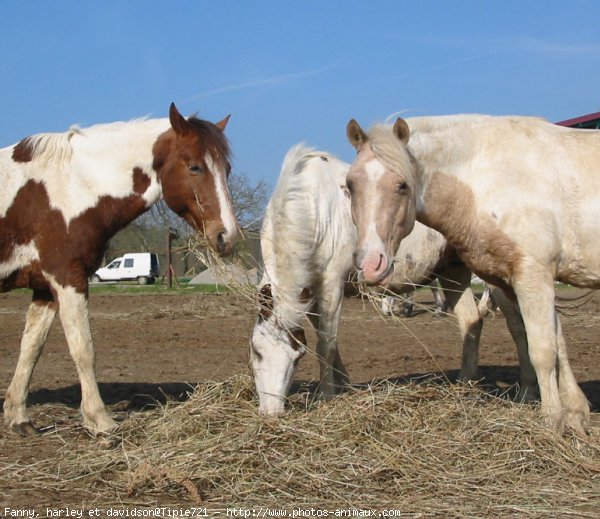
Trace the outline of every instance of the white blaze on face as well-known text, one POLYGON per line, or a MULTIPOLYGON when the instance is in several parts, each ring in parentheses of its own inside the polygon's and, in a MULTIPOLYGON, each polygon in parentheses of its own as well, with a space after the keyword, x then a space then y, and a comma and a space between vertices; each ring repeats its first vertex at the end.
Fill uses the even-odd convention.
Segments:
POLYGON ((362 192, 360 198, 362 205, 360 209, 361 219, 359 223, 359 241, 357 249, 361 258, 360 267, 366 281, 376 281, 388 267, 390 260, 387 255, 384 243, 379 235, 377 228, 377 223, 384 209, 381 205, 381 198, 378 193, 378 184, 386 172, 385 167, 377 159, 372 159, 364 164, 364 173, 366 177, 363 184, 360 188, 362 192))
POLYGON ((383 251, 383 243, 377 231, 377 222, 379 215, 383 208, 380 205, 379 197, 377 195, 377 187, 379 180, 385 175, 385 168, 377 159, 373 159, 365 164, 365 169, 368 179, 367 188, 367 196, 365 197, 366 207, 364 208, 365 222, 367 223, 365 236, 373 248, 380 247, 383 251))
POLYGON ((230 242, 237 234, 237 221, 234 214, 231 196, 228 186, 224 169, 220 167, 213 161, 211 156, 208 153, 204 159, 210 171, 213 176, 217 198, 219 203, 221 221, 225 230, 225 240, 230 242))

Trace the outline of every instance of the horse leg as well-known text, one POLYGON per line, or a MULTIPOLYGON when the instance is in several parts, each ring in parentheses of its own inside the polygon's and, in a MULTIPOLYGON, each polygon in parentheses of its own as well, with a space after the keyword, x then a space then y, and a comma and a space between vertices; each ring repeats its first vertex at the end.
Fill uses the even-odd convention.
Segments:
POLYGON ((22 337, 19 357, 13 378, 7 390, 3 408, 5 423, 22 435, 27 435, 37 433, 28 416, 26 409, 26 404, 28 389, 33 371, 41 353, 50 328, 56 315, 57 307, 50 292, 34 291, 32 301, 27 312, 24 332, 22 337))
MULTIPOLYGON (((477 304, 478 310, 481 316, 485 316, 490 312, 488 309, 488 304, 490 300, 490 287, 487 283, 484 290, 477 304)), ((493 308, 491 312, 493 313, 493 308)))
POLYGON ((430 288, 434 298, 435 304, 435 315, 443 315, 447 313, 447 303, 443 295, 443 291, 440 288, 439 280, 433 283, 430 288))
POLYGON ((406 294, 403 301, 403 308, 402 315, 408 318, 412 317, 414 308, 414 300, 413 300, 415 292, 416 291, 412 290, 406 294))
POLYGON ((563 414, 558 385, 557 369, 558 351, 557 336, 558 330, 554 302, 554 284, 552 276, 545 272, 537 272, 533 269, 523 269, 523 274, 521 278, 516 279, 513 285, 525 327, 527 337, 529 356, 537 377, 540 392, 542 412, 548 425, 559 431, 563 428, 563 414))
POLYGON ((492 285, 488 285, 489 290, 495 302, 500 309, 506 321, 507 326, 517 348, 520 371, 520 379, 519 390, 516 399, 521 402, 539 400, 539 393, 537 383, 537 378, 529 357, 527 337, 524 323, 517 302, 507 297, 503 290, 492 285))
POLYGON ((383 295, 381 302, 381 309, 384 316, 390 316, 394 315, 394 309, 396 305, 396 298, 393 296, 383 295))
POLYGON ((453 266, 444 270, 438 278, 444 294, 449 309, 453 310, 458 322, 463 345, 461 367, 459 379, 463 381, 478 379, 479 345, 483 322, 478 310, 473 293, 470 287, 471 281, 471 271, 463 266, 453 266))
POLYGON ((337 335, 343 300, 343 285, 336 281, 324 284, 319 293, 319 299, 317 305, 317 315, 313 315, 311 319, 317 333, 317 342, 316 351, 319 359, 320 369, 320 391, 324 399, 329 400, 339 393, 342 387, 349 383, 348 375, 341 358, 338 347, 338 339, 337 335))
POLYGON ((574 430, 576 434, 582 437, 586 436, 585 429, 589 425, 590 413, 589 404, 583 392, 577 383, 569 363, 566 348, 566 343, 562 331, 560 320, 556 313, 557 327, 558 361, 559 373, 559 390, 561 403, 565 413, 565 421, 566 425, 574 430))
POLYGON ((56 285, 55 287, 58 295, 59 313, 71 355, 76 365, 80 381, 82 397, 81 402, 81 410, 84 426, 94 433, 107 433, 116 428, 117 424, 108 414, 99 393, 95 372, 95 358, 88 316, 88 303, 86 295, 77 292, 71 287, 63 287, 56 285))

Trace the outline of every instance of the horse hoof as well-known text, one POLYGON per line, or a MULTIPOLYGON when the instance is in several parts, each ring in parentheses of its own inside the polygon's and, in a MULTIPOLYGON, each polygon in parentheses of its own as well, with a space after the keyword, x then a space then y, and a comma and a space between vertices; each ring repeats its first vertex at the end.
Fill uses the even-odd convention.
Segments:
POLYGON ((120 437, 116 436, 96 435, 95 439, 97 446, 102 450, 112 450, 121 445, 122 440, 120 437))
POLYGON ((106 414, 95 420, 88 419, 84 414, 83 423, 84 427, 90 435, 95 437, 100 436, 106 437, 117 430, 120 425, 106 414))
POLYGON ((585 412, 575 411, 567 411, 565 419, 565 425, 578 437, 582 439, 587 438, 588 434, 586 430, 589 425, 589 412, 587 416, 585 412))
POLYGON ((21 436, 25 437, 30 436, 36 436, 42 434, 38 429, 34 427, 31 421, 27 422, 23 422, 12 426, 13 430, 21 436))

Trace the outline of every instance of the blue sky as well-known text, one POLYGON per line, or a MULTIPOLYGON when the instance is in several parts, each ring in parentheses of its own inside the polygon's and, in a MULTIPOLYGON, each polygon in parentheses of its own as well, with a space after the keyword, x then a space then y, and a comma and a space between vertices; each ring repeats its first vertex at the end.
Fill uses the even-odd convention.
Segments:
POLYGON ((243 172, 254 181, 261 179, 274 186, 282 159, 288 148, 301 141, 351 160, 354 154, 344 135, 347 121, 354 116, 365 128, 399 111, 409 115, 435 115, 467 112, 534 115, 556 121, 600 110, 600 1, 438 1, 426 0, 216 1, 121 1, 5 0, 0 21, 1 98, 0 109, 0 146, 7 146, 32 133, 66 130, 72 124, 88 125, 150 115, 163 118, 173 100, 184 114, 196 113, 215 122, 231 112, 227 133, 234 152, 234 172, 243 172))

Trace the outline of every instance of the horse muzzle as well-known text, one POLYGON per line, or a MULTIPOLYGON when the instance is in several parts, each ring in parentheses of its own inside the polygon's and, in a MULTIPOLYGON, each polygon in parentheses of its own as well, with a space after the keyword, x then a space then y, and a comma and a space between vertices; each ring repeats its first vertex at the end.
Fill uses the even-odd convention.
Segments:
POLYGON ((237 242, 238 236, 237 230, 230 232, 223 228, 219 228, 208 236, 209 241, 212 247, 217 251, 220 256, 226 257, 231 255, 237 242))
POLYGON ((394 269, 393 261, 389 261, 386 254, 374 251, 362 256, 355 254, 354 259, 355 267, 358 273, 358 281, 363 283, 372 284, 378 284, 385 285, 390 282, 394 269))

